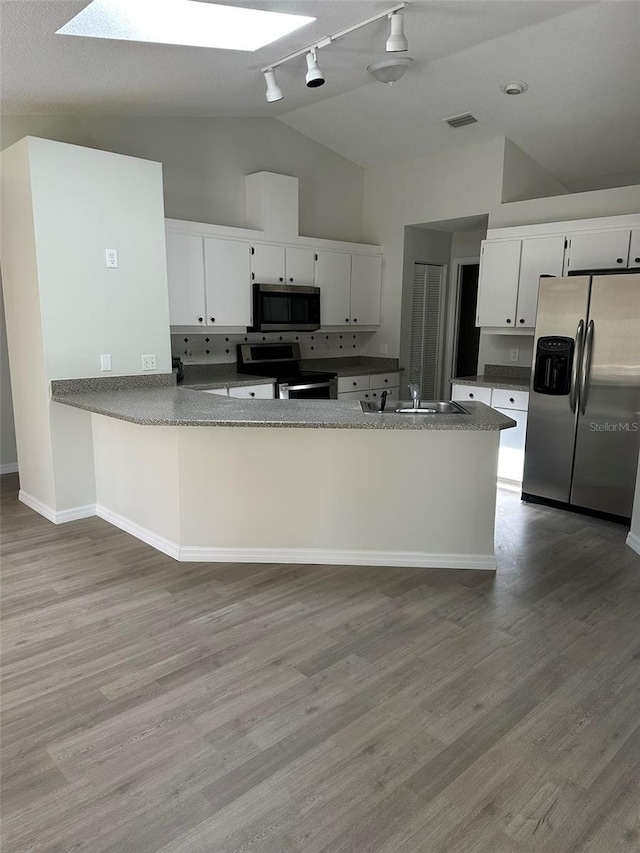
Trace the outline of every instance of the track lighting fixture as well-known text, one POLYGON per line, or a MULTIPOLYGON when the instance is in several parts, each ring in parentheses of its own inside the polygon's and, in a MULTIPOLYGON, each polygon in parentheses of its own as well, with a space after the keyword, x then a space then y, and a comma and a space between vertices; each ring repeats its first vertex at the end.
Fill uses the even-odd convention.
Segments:
POLYGON ((272 69, 270 69, 264 72, 266 87, 266 98, 268 102, 275 102, 283 99, 284 95, 281 89, 276 82, 275 73, 272 69))
MULTIPOLYGON (((409 4, 402 2, 394 6, 310 45, 285 56, 262 69, 267 86, 266 98, 269 103, 283 99, 283 93, 275 81, 275 68, 305 55, 307 64, 306 85, 310 88, 315 88, 325 84, 325 77, 318 65, 317 50, 330 45, 335 41, 374 22, 387 18, 391 20, 391 33, 386 43, 386 52, 399 52, 408 50, 408 43, 404 33, 404 17, 400 12, 409 4)), ((403 75, 411 60, 407 58, 388 61, 369 66, 368 70, 379 80, 391 83, 399 79, 403 75)))
POLYGON ((408 50, 408 41, 404 34, 404 15, 400 12, 394 12, 389 15, 391 23, 391 32, 386 44, 386 52, 403 52, 408 50))
POLYGON ((306 82, 307 87, 314 88, 321 86, 326 82, 323 74, 318 65, 315 47, 306 56, 307 65, 306 82))

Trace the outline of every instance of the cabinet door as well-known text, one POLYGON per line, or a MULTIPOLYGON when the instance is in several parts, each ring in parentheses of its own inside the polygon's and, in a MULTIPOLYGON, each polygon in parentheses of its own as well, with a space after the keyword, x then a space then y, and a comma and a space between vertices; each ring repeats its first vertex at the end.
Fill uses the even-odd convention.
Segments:
POLYGON ((517 321, 516 325, 520 328, 535 328, 539 280, 541 275, 562 276, 565 248, 565 239, 564 235, 539 238, 524 239, 522 243, 516 317, 517 321))
POLYGON ((283 283, 285 276, 285 251, 283 246, 263 244, 253 244, 251 252, 251 277, 253 281, 264 283, 283 283))
POLYGON ((634 229, 631 233, 630 249, 629 256, 629 268, 640 268, 640 229, 634 229))
POLYGON ((260 384, 251 386, 240 386, 230 387, 228 392, 230 397, 245 399, 274 399, 274 388, 273 384, 260 384))
POLYGON ((492 388, 477 386, 458 385, 454 384, 452 387, 452 399, 455 401, 476 401, 491 405, 492 388))
POLYGON ((166 235, 167 268, 169 297, 170 324, 178 326, 190 326, 205 325, 205 295, 203 246, 202 237, 168 231, 166 235))
POLYGON ((484 241, 482 251, 479 275, 478 305, 476 325, 480 326, 514 328, 516 324, 516 305, 520 266, 521 240, 512 240, 508 241, 484 241))
POLYGON ((380 325, 382 257, 374 255, 361 255, 353 254, 351 258, 351 295, 350 312, 351 324, 362 326, 380 325))
POLYGON ((321 289, 321 320, 322 326, 342 326, 350 324, 350 294, 351 272, 351 255, 347 253, 341 253, 321 250, 317 252, 318 258, 316 269, 316 283, 321 289))
POLYGON ((630 229, 616 231, 584 233, 570 235, 567 270, 571 272, 621 268, 626 268, 629 256, 630 229))
POLYGON ((206 302, 207 307, 206 320, 209 325, 246 327, 251 325, 250 280, 250 247, 248 242, 204 238, 205 262, 206 302))
POLYGON ((288 284, 313 286, 315 281, 315 251, 312 249, 293 247, 288 247, 285 251, 285 277, 288 284))
POLYGON ((370 395, 369 391, 349 391, 338 393, 338 401, 349 401, 364 400, 369 399, 370 395))

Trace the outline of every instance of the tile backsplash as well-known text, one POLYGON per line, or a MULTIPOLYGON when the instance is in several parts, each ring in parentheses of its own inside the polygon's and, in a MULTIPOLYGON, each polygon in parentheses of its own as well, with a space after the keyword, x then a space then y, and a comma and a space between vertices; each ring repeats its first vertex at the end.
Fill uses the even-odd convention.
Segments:
POLYGON ((302 358, 352 356, 360 354, 362 348, 375 332, 354 332, 346 330, 341 332, 327 332, 323 331, 290 333, 203 334, 199 332, 194 334, 171 334, 172 356, 178 357, 185 363, 223 363, 236 361, 236 345, 245 342, 264 342, 299 341, 302 358))

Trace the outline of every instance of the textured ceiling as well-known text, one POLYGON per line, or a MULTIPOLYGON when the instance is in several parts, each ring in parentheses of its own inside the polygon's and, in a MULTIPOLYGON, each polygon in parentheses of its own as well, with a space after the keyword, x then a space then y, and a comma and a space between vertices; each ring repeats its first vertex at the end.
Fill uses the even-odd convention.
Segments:
POLYGON ((604 175, 640 173, 639 119, 640 41, 640 1, 620 0, 586 3, 575 0, 410 0, 404 20, 414 66, 393 88, 373 81, 365 66, 383 57, 389 22, 382 20, 318 52, 327 83, 314 91, 304 87, 305 57, 283 66, 277 74, 286 99, 267 105, 260 67, 392 5, 394 0, 224 0, 227 4, 313 15, 318 21, 254 53, 55 36, 55 31, 87 5, 88 0, 0 0, 1 47, 0 60, 2 110, 6 113, 111 115, 275 117, 362 166, 418 156, 504 134, 569 186, 598 182, 606 186, 604 175), (453 131, 442 124, 441 118, 469 110, 479 119, 478 124, 453 131), (512 78, 525 80, 531 88, 521 97, 507 97, 498 87, 512 78))

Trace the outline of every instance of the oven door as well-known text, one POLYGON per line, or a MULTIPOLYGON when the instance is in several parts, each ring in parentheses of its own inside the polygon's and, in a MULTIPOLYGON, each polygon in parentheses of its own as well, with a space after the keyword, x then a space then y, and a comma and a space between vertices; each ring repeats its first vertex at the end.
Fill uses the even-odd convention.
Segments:
POLYGON ((278 388, 278 395, 279 399, 337 399, 337 378, 318 382, 306 380, 295 380, 291 382, 279 383, 278 388))

